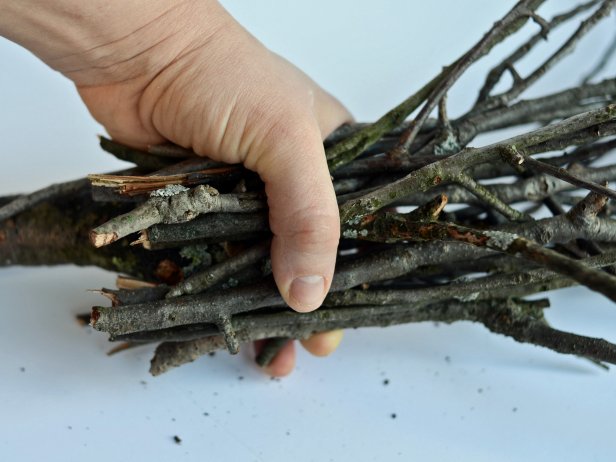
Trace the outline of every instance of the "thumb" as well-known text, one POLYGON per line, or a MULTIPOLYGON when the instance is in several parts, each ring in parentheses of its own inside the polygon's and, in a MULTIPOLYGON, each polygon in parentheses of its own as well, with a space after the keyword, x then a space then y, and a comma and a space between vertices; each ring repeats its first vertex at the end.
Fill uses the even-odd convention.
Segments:
MULTIPOLYGON (((301 313, 319 308, 330 287, 333 275, 340 232, 338 208, 325 157, 319 121, 311 114, 301 120, 287 118, 268 133, 268 138, 263 145, 268 147, 257 158, 255 168, 265 183, 265 188, 268 199, 270 227, 273 233, 271 253, 273 274, 279 290, 288 305, 301 313)), ((339 114, 339 124, 348 119, 348 114, 340 105, 339 114)), ((330 124, 336 118, 330 112, 327 117, 330 124)))

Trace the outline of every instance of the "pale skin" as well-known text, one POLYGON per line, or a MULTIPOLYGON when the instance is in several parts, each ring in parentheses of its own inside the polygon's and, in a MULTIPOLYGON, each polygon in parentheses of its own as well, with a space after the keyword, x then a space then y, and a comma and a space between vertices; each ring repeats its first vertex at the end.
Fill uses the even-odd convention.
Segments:
MULTIPOLYGON (((322 140, 338 126, 351 120, 350 114, 340 103, 294 66, 267 49, 230 16, 217 1, 209 0, 91 0, 84 2, 80 0, 0 0, 0 35, 25 46, 50 66, 72 80, 93 117, 118 141, 137 147, 170 141, 218 161, 237 163, 257 172, 265 182, 270 212, 270 226, 274 235, 271 252, 274 277, 281 295, 292 308, 302 313, 320 307, 331 283, 339 238, 339 217, 335 196, 324 155, 322 140)), ((316 335, 300 343, 312 354, 325 357, 338 346, 343 333, 336 331, 316 335)), ((289 343, 276 357, 266 371, 271 375, 282 376, 291 372, 295 363, 294 343, 289 343)))

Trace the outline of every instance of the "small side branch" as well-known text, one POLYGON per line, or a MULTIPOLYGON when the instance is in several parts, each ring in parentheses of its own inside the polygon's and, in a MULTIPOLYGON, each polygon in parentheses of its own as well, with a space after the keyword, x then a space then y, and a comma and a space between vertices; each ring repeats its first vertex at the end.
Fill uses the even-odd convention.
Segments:
POLYGON ((528 16, 535 18, 537 17, 533 10, 540 5, 543 1, 520 1, 480 39, 478 43, 452 65, 445 76, 431 92, 424 105, 409 127, 400 138, 399 145, 393 150, 399 152, 406 152, 411 146, 424 123, 441 99, 472 63, 489 52, 494 46, 516 31, 523 25, 528 16))
MULTIPOLYGON (((498 83, 505 71, 510 71, 514 77, 514 81, 520 81, 519 75, 516 79, 517 72, 515 72, 514 64, 525 56, 539 43, 545 39, 544 30, 534 35, 503 60, 500 64, 490 70, 480 91, 476 105, 480 103, 489 97, 490 93, 498 83)), ((581 13, 598 4, 599 0, 595 0, 579 5, 567 12, 555 16, 547 25, 547 30, 550 31, 561 25, 581 13)))
POLYGON ((526 214, 515 209, 501 200, 500 198, 475 180, 466 173, 460 173, 455 180, 487 205, 494 209, 511 221, 530 221, 532 218, 526 214))
POLYGON ((513 164, 524 165, 530 169, 538 172, 545 173, 571 184, 577 187, 582 188, 616 200, 616 191, 607 187, 585 179, 568 170, 545 163, 523 154, 515 149, 509 149, 506 154, 508 161, 513 164))
POLYGON ((517 97, 544 75, 564 57, 570 53, 581 39, 584 36, 601 20, 607 17, 616 5, 616 0, 604 0, 596 11, 581 23, 574 33, 571 34, 564 44, 539 66, 527 77, 515 82, 511 89, 503 93, 490 97, 480 104, 482 109, 487 108, 504 105, 511 101, 517 97))
POLYGON ((595 66, 582 80, 582 84, 586 84, 595 77, 602 72, 616 53, 616 34, 600 59, 595 66))

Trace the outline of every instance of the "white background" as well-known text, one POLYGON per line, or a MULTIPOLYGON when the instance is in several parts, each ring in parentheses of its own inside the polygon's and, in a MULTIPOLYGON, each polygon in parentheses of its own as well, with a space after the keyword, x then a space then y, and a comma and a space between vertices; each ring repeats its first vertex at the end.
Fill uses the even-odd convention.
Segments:
MULTIPOLYGON (((135 460, 347 461, 392 460, 606 461, 615 459, 616 371, 605 372, 587 362, 489 334, 483 327, 467 324, 438 327, 428 324, 348 332, 336 355, 324 360, 299 353, 297 372, 282 380, 269 380, 252 365, 248 349, 235 358, 221 352, 153 379, 147 373, 152 348, 147 347, 109 358, 104 353, 111 347, 103 335, 78 326, 73 316, 102 301, 84 290, 113 285, 115 275, 96 268, 0 268, 0 461, 135 460), (183 440, 180 446, 172 441, 175 434, 183 440)), ((228 0, 222 3, 264 43, 302 68, 349 107, 359 120, 374 120, 470 47, 514 2, 440 0, 432 2, 376 1, 245 2, 228 0)), ((0 195, 118 168, 122 164, 99 151, 95 135, 103 130, 91 120, 71 85, 24 50, 0 38, 0 195)), ((553 306, 546 314, 554 326, 616 341, 616 309, 607 299, 575 288, 552 296, 553 306)), ((542 93, 572 84, 611 38, 615 15, 611 16, 531 94, 542 93)), ((491 59, 475 66, 450 97, 451 111, 459 114, 472 100, 491 59)), ((533 60, 546 55, 547 47, 532 55, 533 60)), ((510 45, 494 50, 500 57, 510 45)), ((575 3, 561 0, 562 10, 575 3)))

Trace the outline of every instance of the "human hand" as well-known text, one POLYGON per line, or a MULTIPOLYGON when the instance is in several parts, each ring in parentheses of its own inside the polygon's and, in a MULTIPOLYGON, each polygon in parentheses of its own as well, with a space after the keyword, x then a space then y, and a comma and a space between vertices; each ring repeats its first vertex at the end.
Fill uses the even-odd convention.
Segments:
MULTIPOLYGON (((106 28, 83 39, 89 44, 76 52, 49 52, 45 42, 22 31, 13 34, 52 66, 74 81, 81 96, 93 116, 118 141, 137 147, 143 147, 168 140, 218 161, 242 164, 260 175, 266 186, 273 237, 271 252, 273 274, 280 292, 287 303, 297 311, 310 311, 320 306, 331 284, 339 237, 338 209, 324 154, 322 140, 337 127, 352 118, 342 105, 291 64, 268 50, 246 31, 216 1, 206 1, 125 3, 93 2, 97 8, 63 0, 82 15, 81 19, 95 28, 102 22, 106 28)), ((301 343, 311 352, 323 356, 334 350, 341 338, 340 331, 317 335, 301 343)), ((273 375, 285 375, 293 369, 295 348, 289 343, 267 369, 273 375)), ((70 37, 63 39, 64 48, 72 51, 70 37)), ((64 32, 59 25, 53 32, 61 36, 64 32)))

